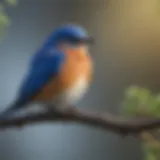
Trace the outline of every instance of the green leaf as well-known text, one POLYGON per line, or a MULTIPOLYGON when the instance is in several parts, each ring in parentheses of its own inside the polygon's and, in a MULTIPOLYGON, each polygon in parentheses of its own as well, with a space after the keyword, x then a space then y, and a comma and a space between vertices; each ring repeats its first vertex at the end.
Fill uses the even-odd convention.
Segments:
POLYGON ((155 158, 157 157, 152 153, 149 153, 148 155, 147 153, 146 160, 159 160, 155 158))
POLYGON ((5 26, 9 25, 9 21, 10 23, 8 16, 4 14, 0 13, 0 25, 5 26))
POLYGON ((17 0, 5 0, 5 3, 9 4, 7 5, 16 6, 17 4, 17 0))
POLYGON ((126 114, 131 115, 137 116, 140 115, 142 116, 143 114, 148 116, 155 117, 160 117, 160 95, 153 95, 151 91, 145 88, 143 88, 135 86, 131 86, 126 89, 124 93, 124 99, 122 105, 122 111, 126 116, 126 114))

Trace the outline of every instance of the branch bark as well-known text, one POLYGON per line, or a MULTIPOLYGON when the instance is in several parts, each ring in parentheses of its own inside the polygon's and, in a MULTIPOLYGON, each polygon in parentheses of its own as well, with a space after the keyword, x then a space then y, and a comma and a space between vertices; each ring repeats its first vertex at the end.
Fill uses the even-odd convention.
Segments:
POLYGON ((137 134, 143 131, 149 130, 156 129, 160 128, 160 118, 146 119, 138 118, 126 119, 121 117, 115 116, 109 113, 101 113, 93 112, 76 108, 74 107, 66 107, 66 108, 62 110, 62 109, 55 108, 51 111, 47 110, 48 111, 42 111, 35 113, 30 113, 26 114, 26 115, 7 118, 0 120, 0 129, 12 127, 21 127, 28 124, 33 124, 47 122, 76 122, 95 127, 99 127, 108 130, 121 134, 125 135, 126 134, 137 134))

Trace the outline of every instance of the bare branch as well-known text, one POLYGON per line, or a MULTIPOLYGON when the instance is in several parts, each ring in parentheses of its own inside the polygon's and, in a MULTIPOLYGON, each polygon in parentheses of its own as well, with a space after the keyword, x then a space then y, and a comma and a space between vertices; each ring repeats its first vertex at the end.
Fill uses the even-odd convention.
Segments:
POLYGON ((73 107, 68 107, 64 109, 58 109, 56 108, 51 111, 46 111, 35 113, 30 113, 26 115, 16 117, 8 118, 1 120, 0 121, 0 128, 18 127, 25 126, 23 125, 31 124, 47 122, 58 122, 56 121, 63 122, 76 122, 91 126, 98 127, 125 135, 128 134, 137 134, 145 130, 148 130, 160 128, 160 118, 150 119, 126 119, 106 113, 105 114, 93 112, 85 110, 81 110, 77 108, 73 107))

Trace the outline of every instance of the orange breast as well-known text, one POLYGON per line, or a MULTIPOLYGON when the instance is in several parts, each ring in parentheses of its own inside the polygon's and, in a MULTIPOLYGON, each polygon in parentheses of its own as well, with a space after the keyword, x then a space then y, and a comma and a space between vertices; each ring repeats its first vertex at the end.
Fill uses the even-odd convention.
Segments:
POLYGON ((49 81, 43 89, 35 96, 34 95, 34 100, 41 101, 47 101, 52 99, 59 94, 67 89, 71 87, 75 84, 79 77, 84 77, 85 80, 89 82, 91 80, 92 72, 92 65, 91 61, 90 56, 80 51, 73 52, 69 51, 64 55, 66 55, 64 64, 62 66, 59 73, 55 79, 55 77, 49 81))

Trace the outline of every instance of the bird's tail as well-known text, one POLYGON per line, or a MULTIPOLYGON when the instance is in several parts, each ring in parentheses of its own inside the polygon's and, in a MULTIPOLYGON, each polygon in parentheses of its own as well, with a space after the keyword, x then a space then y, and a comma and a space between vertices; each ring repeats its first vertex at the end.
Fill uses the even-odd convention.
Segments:
POLYGON ((0 113, 0 120, 2 120, 12 117, 13 114, 14 116, 14 113, 18 111, 20 109, 26 104, 18 101, 17 101, 11 105, 6 109, 0 113))

